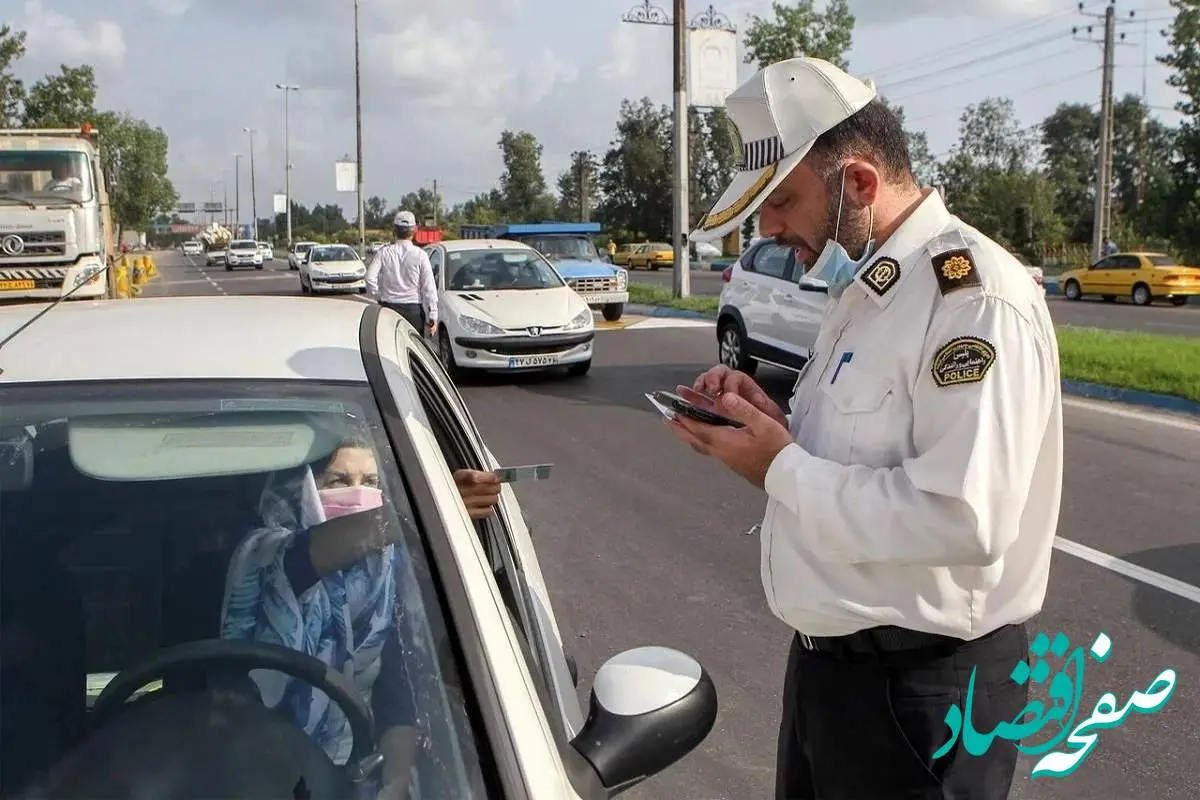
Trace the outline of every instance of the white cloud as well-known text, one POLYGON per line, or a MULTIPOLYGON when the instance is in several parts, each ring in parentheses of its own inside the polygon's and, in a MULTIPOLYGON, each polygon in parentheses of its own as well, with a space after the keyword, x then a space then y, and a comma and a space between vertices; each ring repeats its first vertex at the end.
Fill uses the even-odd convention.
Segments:
POLYGON ((27 0, 24 6, 24 19, 18 23, 18 28, 27 31, 26 47, 28 51, 40 60, 56 59, 70 63, 85 63, 118 66, 123 62, 127 50, 121 26, 116 22, 109 20, 98 20, 88 23, 80 23, 75 19, 45 6, 40 0, 27 0))
POLYGON ((145 4, 153 10, 168 16, 183 16, 192 6, 191 0, 144 0, 145 4))
POLYGON ((1027 18, 1056 13, 1066 15, 1074 12, 1073 5, 1053 0, 969 0, 902 0, 849 0, 851 11, 856 15, 858 26, 869 27, 921 19, 932 19, 1004 17, 1027 18))

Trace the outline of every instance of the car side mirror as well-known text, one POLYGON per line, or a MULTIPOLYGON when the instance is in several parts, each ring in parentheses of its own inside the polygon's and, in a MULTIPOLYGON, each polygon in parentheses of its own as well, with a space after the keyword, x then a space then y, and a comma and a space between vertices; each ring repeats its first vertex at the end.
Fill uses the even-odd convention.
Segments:
POLYGON ((828 293, 828 283, 815 279, 809 278, 806 276, 801 278, 798 284, 799 290, 809 292, 828 293))
POLYGON ((628 650, 611 657, 599 669, 593 682, 587 720, 571 746, 588 761, 610 796, 620 793, 677 762, 704 741, 714 726, 718 710, 718 700, 714 683, 698 661, 683 653, 666 647, 648 646, 628 650))

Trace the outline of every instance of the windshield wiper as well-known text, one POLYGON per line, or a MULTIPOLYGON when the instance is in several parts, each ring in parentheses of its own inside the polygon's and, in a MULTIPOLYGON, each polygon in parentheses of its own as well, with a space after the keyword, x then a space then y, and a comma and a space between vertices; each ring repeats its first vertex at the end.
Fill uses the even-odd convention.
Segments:
POLYGON ((38 206, 33 201, 20 195, 8 192, 0 192, 0 200, 6 200, 21 204, 26 205, 35 210, 38 206))

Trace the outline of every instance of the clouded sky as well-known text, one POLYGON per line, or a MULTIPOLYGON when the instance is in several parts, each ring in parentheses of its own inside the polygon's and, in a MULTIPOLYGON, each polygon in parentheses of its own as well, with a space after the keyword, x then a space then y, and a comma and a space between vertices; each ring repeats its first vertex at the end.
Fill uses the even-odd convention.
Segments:
MULTIPOLYGON (((395 199, 435 180, 449 205, 494 186, 502 168, 496 143, 503 128, 529 129, 544 144, 544 169, 551 185, 575 149, 605 150, 612 136, 616 110, 624 97, 671 102, 670 29, 621 23, 620 16, 642 0, 442 0, 438 4, 393 0, 361 0, 366 194, 395 199)), ((8 0, 17 13, 13 25, 28 32, 28 56, 17 67, 28 82, 64 63, 92 63, 97 71, 101 106, 128 111, 164 128, 170 137, 171 176, 184 201, 221 200, 225 181, 233 204, 235 153, 248 153, 253 127, 259 215, 267 215, 273 191, 283 190, 282 81, 303 87, 291 95, 290 136, 294 195, 300 203, 337 202, 352 210, 355 195, 334 192, 334 162, 354 153, 353 0, 8 0)), ((905 107, 911 126, 926 129, 935 154, 945 152, 957 138, 958 120, 966 106, 988 96, 1011 95, 1023 122, 1036 123, 1060 103, 1098 100, 1100 47, 1072 40, 1071 26, 1098 25, 1092 38, 1102 35, 1103 23, 1078 14, 1074 0, 849 0, 858 20, 849 59, 852 72, 875 80, 884 94, 905 107)), ((1120 0, 1120 15, 1133 11, 1151 23, 1120 25, 1130 45, 1116 49, 1117 96, 1143 88, 1144 32, 1149 31, 1148 99, 1152 107, 1170 108, 1177 98, 1152 56, 1166 51, 1160 34, 1171 13, 1166 0, 1120 0)), ((770 0, 728 0, 717 7, 743 29, 748 13, 767 14, 770 0)), ((249 207, 248 160, 242 159, 242 208, 249 207)), ((1102 12, 1103 2, 1092 0, 1088 9, 1102 12)), ((1178 115, 1156 111, 1173 124, 1178 115)), ((689 15, 706 9, 694 2, 689 15)))

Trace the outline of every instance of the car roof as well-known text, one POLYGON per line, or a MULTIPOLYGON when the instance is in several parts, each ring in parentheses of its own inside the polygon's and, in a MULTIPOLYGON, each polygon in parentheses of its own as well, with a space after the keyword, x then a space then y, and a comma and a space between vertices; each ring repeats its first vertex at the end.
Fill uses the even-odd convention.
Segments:
MULTIPOLYGON (((262 296, 225 296, 217 297, 179 297, 63 302, 0 349, 0 382, 106 381, 132 379, 279 379, 367 381, 359 346, 359 327, 367 304, 350 300, 262 296)), ((0 340, 6 337, 44 308, 44 303, 0 306, 0 340)))
POLYGON ((504 249, 521 249, 533 251, 531 247, 519 241, 504 239, 459 239, 457 240, 449 240, 438 243, 449 252, 503 248, 504 249))

